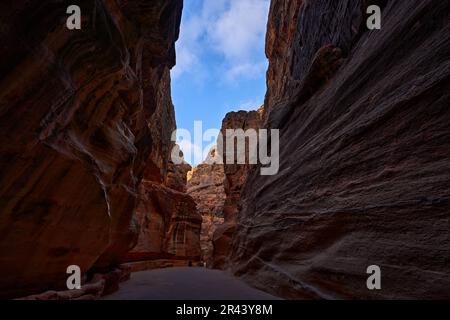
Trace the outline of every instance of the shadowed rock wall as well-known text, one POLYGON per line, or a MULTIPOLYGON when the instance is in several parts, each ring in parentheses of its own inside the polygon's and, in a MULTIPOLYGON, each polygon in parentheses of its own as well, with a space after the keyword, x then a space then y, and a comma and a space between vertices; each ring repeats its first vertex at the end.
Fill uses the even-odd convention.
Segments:
POLYGON ((280 129, 280 172, 274 176, 260 176, 258 167, 250 173, 241 196, 241 204, 231 257, 234 272, 258 287, 286 298, 450 298, 450 173, 449 169, 450 157, 450 3, 445 1, 419 0, 373 1, 382 7, 382 30, 367 31, 365 9, 369 3, 365 1, 326 1, 272 0, 267 39, 267 52, 270 62, 265 110, 266 125, 280 129), (369 291, 366 287, 366 270, 369 265, 380 265, 382 274, 382 290, 369 291))
POLYGON ((76 1, 37 1, 7 0, 0 3, 0 76, 0 275, 0 296, 13 296, 40 292, 50 288, 64 288, 67 265, 78 264, 84 272, 94 267, 99 270, 107 269, 119 261, 124 253, 131 249, 136 240, 137 230, 132 221, 140 181, 146 170, 146 178, 159 184, 164 181, 170 147, 170 135, 175 126, 174 114, 170 94, 170 69, 175 63, 174 43, 178 36, 183 0, 124 1, 120 0, 76 1), (82 30, 68 30, 66 26, 66 8, 72 4, 79 4, 82 14, 82 30))

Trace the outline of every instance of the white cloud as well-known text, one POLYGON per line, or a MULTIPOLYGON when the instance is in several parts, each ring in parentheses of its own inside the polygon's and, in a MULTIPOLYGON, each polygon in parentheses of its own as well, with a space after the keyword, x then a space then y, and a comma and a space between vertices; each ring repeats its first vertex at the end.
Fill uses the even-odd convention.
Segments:
POLYGON ((177 50, 177 63, 172 72, 172 75, 174 79, 175 79, 179 78, 182 74, 190 70, 196 65, 198 65, 198 60, 196 55, 187 47, 183 46, 179 46, 177 50))
POLYGON ((223 54, 229 61, 247 61, 251 59, 255 49, 261 49, 263 50, 269 4, 267 0, 231 0, 229 9, 223 13, 219 19, 215 21, 208 31, 211 40, 216 50, 223 54))
POLYGON ((237 110, 252 111, 257 110, 262 104, 261 100, 249 100, 251 101, 246 101, 241 103, 238 107, 237 110))
POLYGON ((261 61, 263 62, 259 62, 239 64, 232 65, 225 73, 225 79, 229 82, 233 82, 241 77, 245 77, 251 79, 256 78, 265 72, 266 68, 266 61, 261 61))
POLYGON ((177 64, 174 68, 172 73, 175 79, 186 73, 195 77, 211 71, 212 66, 205 66, 201 58, 211 50, 222 57, 222 63, 218 67, 224 71, 226 81, 237 81, 243 78, 254 78, 262 75, 266 67, 266 60, 264 56, 264 47, 266 27, 269 5, 269 0, 203 0, 201 7, 196 13, 192 13, 182 22, 180 39, 177 43, 177 64))
POLYGON ((172 69, 172 74, 175 79, 179 77, 184 73, 189 72, 200 65, 199 61, 199 57, 201 54, 201 49, 200 38, 202 35, 204 28, 201 18, 197 16, 193 16, 190 20, 182 22, 180 33, 180 38, 176 45, 176 49, 177 61, 176 66, 172 69))

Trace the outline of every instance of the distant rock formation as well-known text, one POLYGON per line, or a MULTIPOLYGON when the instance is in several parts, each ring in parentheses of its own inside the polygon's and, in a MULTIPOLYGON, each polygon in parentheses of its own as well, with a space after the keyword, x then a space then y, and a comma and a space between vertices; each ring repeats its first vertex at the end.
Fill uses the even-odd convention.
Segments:
POLYGON ((204 162, 193 168, 189 175, 188 188, 187 192, 196 202, 198 211, 202 217, 202 223, 200 239, 202 254, 202 260, 209 267, 213 267, 213 236, 218 226, 222 224, 224 220, 223 215, 223 209, 225 200, 224 181, 225 178, 223 165, 212 162, 216 156, 217 149, 214 146, 209 153, 207 158, 204 162))
POLYGON ((171 256, 178 258, 182 257, 194 260, 200 260, 200 234, 202 217, 197 210, 195 200, 186 193, 186 181, 187 173, 192 167, 186 163, 178 165, 169 162, 167 178, 164 185, 159 184, 145 179, 141 182, 139 201, 136 211, 137 226, 140 230, 137 243, 133 250, 127 255, 124 261, 134 260, 138 257, 143 260, 148 259, 166 258, 171 256))
MULTIPOLYGON (((174 43, 178 36, 183 0, 78 1, 82 14, 82 30, 66 29, 67 3, 60 1, 32 1, 17 0, 2 2, 1 7, 0 98, 0 211, 0 297, 12 297, 41 292, 48 289, 65 289, 66 268, 74 263, 84 271, 107 271, 114 267, 135 244, 138 230, 132 219, 140 193, 140 182, 143 177, 157 194, 150 196, 164 202, 166 194, 163 184, 166 178, 172 131, 175 127, 175 117, 170 95, 170 69, 175 63, 174 43)), ((175 239, 166 246, 170 252, 188 251, 178 245, 179 237, 190 232, 179 232, 181 228, 191 229, 192 225, 176 222, 185 220, 185 210, 177 207, 171 217, 169 232, 175 239)), ((181 201, 187 195, 177 195, 188 212, 194 206, 190 200, 181 201)))
MULTIPOLYGON (((450 61, 450 2, 426 0, 364 1, 334 1, 272 0, 271 4, 267 38, 267 55, 270 60, 264 118, 268 127, 280 129, 280 170, 276 176, 261 176, 258 170, 251 170, 240 197, 241 207, 231 252, 232 270, 257 287, 286 298, 316 298, 339 299, 346 298, 425 299, 450 297, 450 170, 450 61), (366 27, 366 9, 369 4, 379 4, 382 9, 382 30, 369 31, 366 27), (381 290, 367 290, 367 267, 375 264, 381 268, 381 290)), ((227 201, 232 187, 243 184, 227 170, 227 201)), ((237 210, 228 201, 225 206, 225 219, 237 210)), ((236 192, 232 202, 238 203, 236 192)))
POLYGON ((165 181, 165 185, 169 188, 173 189, 177 191, 187 193, 187 182, 188 174, 193 168, 186 162, 176 165, 171 161, 169 161, 168 170, 165 181))
POLYGON ((237 219, 242 188, 246 180, 248 172, 251 166, 248 164, 236 164, 238 163, 230 164, 226 163, 226 146, 225 129, 259 129, 262 125, 262 119, 263 107, 257 111, 248 111, 231 112, 226 115, 222 123, 223 147, 223 164, 225 177, 224 188, 226 196, 224 207, 224 223, 218 227, 213 236, 214 250, 214 256, 213 267, 221 269, 227 267, 231 246, 231 241, 236 228, 237 219))

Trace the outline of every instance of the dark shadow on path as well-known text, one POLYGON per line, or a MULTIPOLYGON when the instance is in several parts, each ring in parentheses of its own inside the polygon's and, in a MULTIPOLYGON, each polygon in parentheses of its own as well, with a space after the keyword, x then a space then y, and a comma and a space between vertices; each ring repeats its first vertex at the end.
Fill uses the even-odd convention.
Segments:
POLYGON ((269 300, 278 298, 249 286, 244 282, 238 278, 234 277, 227 273, 222 271, 203 268, 184 268, 172 268, 151 270, 133 273, 130 280, 122 283, 118 291, 110 295, 102 298, 106 300, 222 300, 269 300))

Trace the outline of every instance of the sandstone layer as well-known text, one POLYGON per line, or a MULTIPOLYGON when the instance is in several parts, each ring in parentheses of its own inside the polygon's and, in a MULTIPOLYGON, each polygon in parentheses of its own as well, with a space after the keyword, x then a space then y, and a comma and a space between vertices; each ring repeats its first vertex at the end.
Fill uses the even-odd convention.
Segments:
POLYGON ((273 0, 271 4, 267 45, 267 54, 270 62, 265 110, 267 126, 280 129, 280 170, 276 176, 260 176, 258 170, 252 170, 241 195, 241 205, 231 258, 234 272, 261 288, 286 298, 421 298, 450 298, 450 138, 450 3, 446 1, 415 0, 377 1, 329 1, 273 0), (366 28, 366 9, 369 4, 379 4, 382 9, 382 29, 370 31, 366 28), (370 290, 366 287, 367 269, 371 264, 381 267, 381 290, 370 290))
MULTIPOLYGON (((223 120, 221 129, 223 140, 222 144, 223 148, 223 164, 225 177, 224 184, 224 189, 226 196, 223 209, 224 215, 224 223, 220 225, 214 233, 213 238, 214 251, 213 266, 215 268, 224 269, 227 265, 231 247, 231 241, 235 231, 236 226, 242 187, 245 183, 250 167, 254 165, 248 165, 248 147, 246 150, 246 164, 238 164, 235 156, 234 164, 226 161, 227 156, 226 133, 226 129, 243 129, 244 131, 250 129, 257 129, 262 127, 262 116, 263 108, 260 108, 259 111, 241 111, 228 113, 223 120)), ((236 155, 236 143, 233 151, 236 155)))
POLYGON ((224 181, 225 177, 223 164, 214 162, 217 150, 215 146, 209 153, 207 159, 202 163, 197 166, 190 172, 190 176, 187 187, 188 194, 194 199, 197 205, 197 209, 202 218, 202 222, 200 238, 202 255, 202 261, 210 268, 213 264, 214 249, 213 244, 213 235, 217 228, 224 222, 223 213, 223 209, 225 200, 224 181))
POLYGON ((117 263, 136 241, 138 231, 132 217, 139 193, 139 184, 144 175, 158 187, 166 177, 171 132, 175 127, 174 113, 170 95, 170 69, 175 63, 174 43, 178 35, 183 0, 123 1, 115 0, 77 1, 82 13, 82 30, 67 30, 66 25, 68 1, 41 1, 7 0, 0 3, 0 42, 2 49, 0 55, 0 165, 2 169, 0 179, 0 295, 6 297, 36 293, 49 289, 65 287, 67 265, 78 264, 84 273, 89 270, 106 270, 117 263))
POLYGON ((163 185, 151 181, 144 178, 140 185, 138 206, 136 210, 137 224, 140 230, 136 246, 125 258, 125 260, 151 260, 172 257, 199 260, 201 255, 200 250, 200 233, 202 218, 196 207, 194 199, 186 193, 186 185, 187 173, 192 167, 186 163, 175 165, 169 161, 167 177, 163 185))

